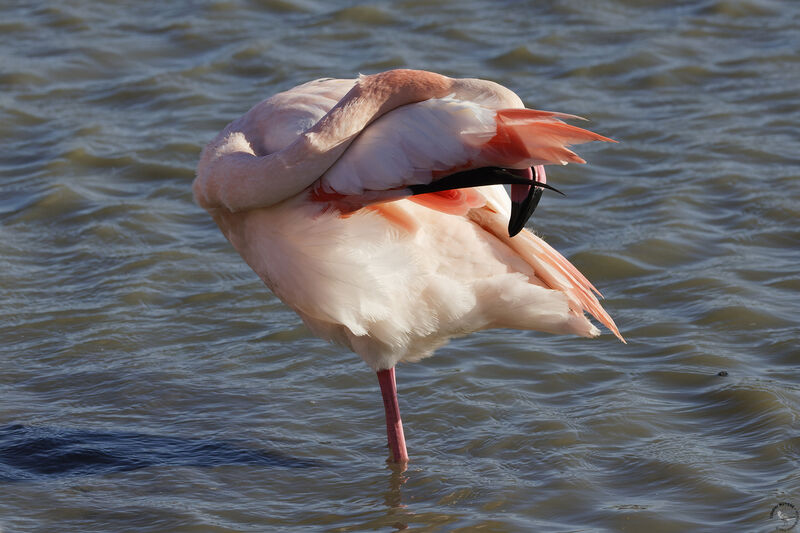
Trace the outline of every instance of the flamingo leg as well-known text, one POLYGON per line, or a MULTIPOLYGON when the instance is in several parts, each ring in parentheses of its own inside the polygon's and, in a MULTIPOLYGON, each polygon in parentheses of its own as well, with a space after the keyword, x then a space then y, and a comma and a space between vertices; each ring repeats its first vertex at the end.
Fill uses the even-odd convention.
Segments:
POLYGON ((381 390, 385 411, 387 430, 388 442, 391 454, 391 460, 396 463, 408 463, 408 457, 398 402, 394 367, 389 369, 378 371, 377 374, 381 390))

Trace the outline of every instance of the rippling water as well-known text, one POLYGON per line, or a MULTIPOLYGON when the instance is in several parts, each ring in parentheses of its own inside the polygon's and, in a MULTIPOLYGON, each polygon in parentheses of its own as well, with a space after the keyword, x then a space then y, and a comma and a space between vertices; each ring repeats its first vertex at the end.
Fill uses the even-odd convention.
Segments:
POLYGON ((800 288, 798 118, 800 3, 754 0, 553 2, 471 1, 331 2, 300 0, 135 3, 73 1, 0 7, 0 288, 0 527, 5 531, 179 531, 358 530, 719 531, 769 531, 791 524, 769 514, 780 501, 800 506, 800 388, 797 314, 800 288), (554 169, 548 177, 569 196, 544 198, 533 226, 595 282, 630 343, 624 346, 607 334, 595 341, 516 331, 489 331, 456 341, 429 360, 397 369, 412 464, 404 474, 387 466, 382 410, 375 375, 354 355, 313 338, 301 322, 261 285, 202 210, 193 204, 189 188, 200 149, 221 127, 264 97, 315 77, 349 77, 395 67, 425 68, 454 76, 491 78, 517 91, 529 106, 588 116, 594 129, 622 143, 581 149, 591 165, 554 169))

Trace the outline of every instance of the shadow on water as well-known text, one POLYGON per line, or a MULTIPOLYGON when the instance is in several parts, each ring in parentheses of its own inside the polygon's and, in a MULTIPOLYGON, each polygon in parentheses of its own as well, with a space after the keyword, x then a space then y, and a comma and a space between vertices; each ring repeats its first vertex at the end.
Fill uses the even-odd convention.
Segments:
POLYGON ((21 425, 10 425, 0 428, 0 481, 18 481, 49 477, 93 475, 127 471, 156 466, 177 466, 210 467, 226 465, 246 465, 291 468, 305 468, 323 466, 318 461, 295 458, 276 451, 252 449, 234 442, 145 434, 103 432, 47 427, 33 427, 21 425))

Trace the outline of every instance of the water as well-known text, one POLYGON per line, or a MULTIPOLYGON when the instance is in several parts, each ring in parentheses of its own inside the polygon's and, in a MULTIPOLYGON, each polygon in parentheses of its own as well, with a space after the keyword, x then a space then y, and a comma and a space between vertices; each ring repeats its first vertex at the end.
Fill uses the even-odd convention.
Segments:
POLYGON ((800 403, 798 329, 800 206, 797 91, 800 84, 800 5, 791 1, 581 2, 417 1, 367 4, 305 0, 133 3, 75 1, 3 6, 0 21, 0 287, 0 527, 4 531, 388 531, 406 528, 422 531, 769 531, 790 525, 785 502, 800 507, 800 403), (190 185, 200 149, 224 125, 266 96, 315 77, 346 77, 395 67, 423 68, 454 76, 491 78, 517 91, 529 106, 588 116, 592 128, 622 143, 581 149, 590 166, 553 169, 548 178, 569 197, 545 196, 534 219, 535 228, 579 267, 607 296, 605 304, 630 342, 624 346, 608 334, 595 341, 516 331, 490 331, 456 341, 425 362, 397 369, 412 464, 405 473, 387 466, 382 408, 374 374, 351 353, 318 340, 258 281, 191 197, 190 185))

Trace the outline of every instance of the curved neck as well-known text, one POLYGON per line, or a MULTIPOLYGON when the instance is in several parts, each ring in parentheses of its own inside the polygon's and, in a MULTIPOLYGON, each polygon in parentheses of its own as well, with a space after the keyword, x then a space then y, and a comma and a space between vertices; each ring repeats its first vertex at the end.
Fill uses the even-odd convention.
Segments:
MULTIPOLYGON (((194 188, 197 200, 205 209, 226 208, 232 212, 270 206, 299 194, 315 181, 334 164, 360 132, 373 121, 389 111, 403 105, 445 96, 452 91, 454 80, 432 72, 407 70, 393 70, 378 74, 360 77, 351 90, 324 116, 284 150, 260 157, 238 147, 215 147, 212 153, 203 155, 194 188)), ((234 132, 227 139, 234 139, 234 132)))

